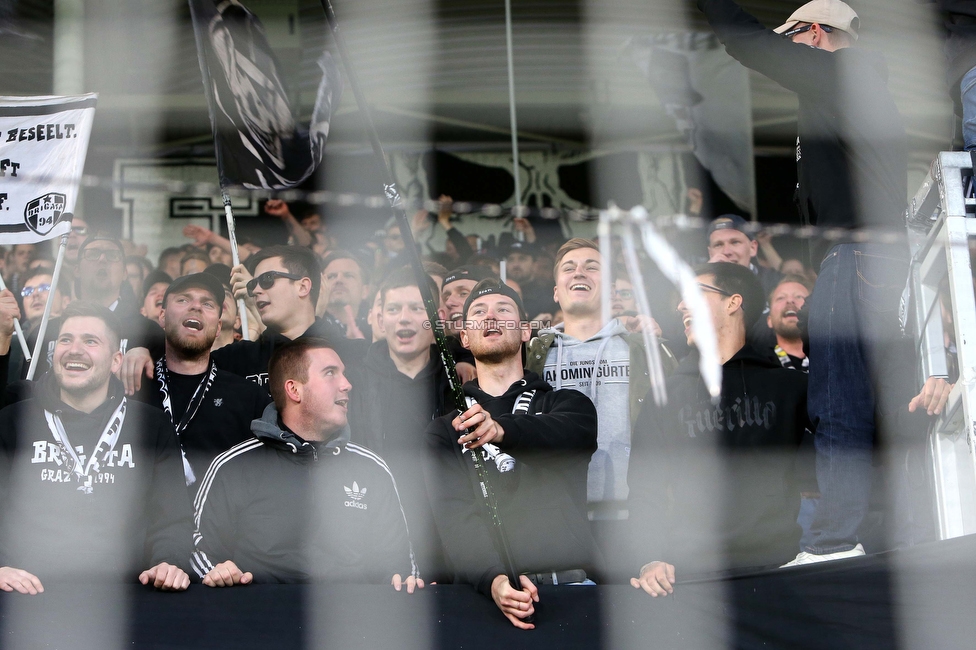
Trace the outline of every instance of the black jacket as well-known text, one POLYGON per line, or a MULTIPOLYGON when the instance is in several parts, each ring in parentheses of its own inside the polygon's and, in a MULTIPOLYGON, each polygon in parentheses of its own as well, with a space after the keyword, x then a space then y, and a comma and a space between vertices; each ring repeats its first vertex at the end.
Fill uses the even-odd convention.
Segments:
POLYGON ((450 392, 448 382, 435 345, 431 347, 431 358, 426 367, 412 379, 399 372, 389 354, 388 343, 384 340, 371 345, 362 368, 354 368, 347 374, 353 386, 351 394, 349 418, 352 440, 376 451, 389 465, 397 481, 418 563, 428 580, 445 581, 449 575, 433 519, 423 475, 424 434, 431 421, 450 410, 450 392))
MULTIPOLYGON (((492 460, 486 461, 517 570, 521 572, 548 572, 582 568, 595 577, 602 567, 588 523, 586 507, 586 478, 589 459, 597 447, 596 411, 590 399, 576 390, 554 390, 535 373, 527 372, 523 379, 513 384, 503 396, 493 397, 480 390, 476 381, 466 383, 463 390, 483 406, 506 432, 500 450, 516 458, 515 470, 500 473, 492 460), (534 392, 526 414, 512 414, 516 400, 527 391, 534 392)), ((507 572, 492 541, 493 534, 469 453, 462 451, 451 423, 456 411, 432 422, 426 433, 425 477, 437 526, 447 555, 456 572, 455 581, 471 584, 487 596, 494 577, 507 572)))
MULTIPOLYGON (((698 0, 698 5, 731 56, 798 95, 797 201, 800 213, 806 223, 823 227, 859 227, 900 228, 907 195, 907 140, 901 117, 887 88, 887 67, 882 55, 856 47, 850 47, 831 52, 796 43, 766 28, 731 0, 698 0)), ((821 256, 812 261, 818 268, 821 256)))
MULTIPOLYGON (((260 418, 265 408, 271 401, 268 392, 254 383, 232 373, 217 368, 215 378, 192 419, 178 437, 191 468, 195 479, 189 486, 191 495, 195 493, 200 481, 213 460, 217 455, 237 444, 253 437, 250 429, 252 420, 260 418)), ((181 420, 192 397, 203 376, 183 376, 170 372, 168 381, 172 406, 177 423, 181 420)), ((155 376, 153 380, 144 381, 141 389, 133 397, 138 400, 163 410, 163 399, 159 377, 155 376)))
MULTIPOLYGON (((245 378, 261 386, 267 387, 268 375, 268 365, 275 348, 290 341, 287 337, 269 328, 254 341, 240 340, 212 352, 211 356, 219 368, 245 378)), ((317 337, 325 339, 335 346, 335 351, 346 366, 352 366, 361 362, 366 350, 367 344, 364 340, 347 339, 337 330, 321 319, 317 319, 300 337, 317 337)))
POLYGON ((256 583, 292 583, 312 580, 388 584, 393 575, 419 575, 410 546, 405 520, 393 477, 383 460, 367 448, 348 442, 348 428, 328 443, 310 443, 282 427, 273 403, 251 427, 256 436, 217 456, 204 478, 195 499, 194 569, 201 578, 218 563, 232 559, 243 572, 252 572, 256 583))
POLYGON ((650 560, 664 560, 686 574, 730 568, 781 564, 796 556, 801 531, 796 522, 799 505, 797 451, 808 423, 806 411, 806 374, 784 368, 747 345, 723 365, 721 403, 713 405, 699 373, 697 349, 687 356, 667 383, 668 405, 659 409, 649 396, 634 431, 629 470, 630 524, 634 539, 632 572, 650 560))
POLYGON ((134 580, 139 572, 163 561, 188 569, 192 530, 190 502, 184 484, 180 451, 173 429, 164 414, 151 406, 125 399, 125 413, 118 440, 111 451, 100 454, 99 464, 90 470, 90 492, 71 470, 44 413, 59 414, 71 447, 83 447, 78 457, 85 463, 123 398, 122 385, 112 378, 109 399, 89 414, 74 410, 60 400, 55 382, 48 376, 36 388, 33 398, 13 404, 0 411, 0 564, 25 569, 41 578, 89 577, 134 580))

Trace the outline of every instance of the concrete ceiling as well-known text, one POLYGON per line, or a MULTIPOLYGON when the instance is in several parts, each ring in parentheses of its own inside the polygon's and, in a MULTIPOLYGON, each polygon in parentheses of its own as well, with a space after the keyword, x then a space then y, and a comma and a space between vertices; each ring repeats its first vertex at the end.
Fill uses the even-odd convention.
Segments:
MULTIPOLYGON (((508 140, 508 109, 503 0, 336 0, 335 4, 357 68, 384 139, 391 147, 438 146, 503 147, 508 140)), ((647 82, 620 49, 630 36, 708 28, 691 0, 512 0, 517 110, 523 146, 566 147, 651 147, 683 144, 647 82)), ((209 148, 209 126, 186 3, 169 0, 76 0, 84 5, 84 88, 100 92, 93 150, 104 155, 136 156, 204 152, 209 148)), ((949 144, 951 106, 946 99, 940 23, 931 6, 906 1, 850 0, 862 19, 861 46, 883 51, 891 68, 890 86, 909 127, 914 150, 920 160, 949 144)), ((0 77, 1 94, 43 94, 52 92, 54 40, 52 0, 0 0, 0 58, 18 62, 0 77)), ((314 60, 323 47, 333 48, 318 0, 244 0, 265 22, 270 37, 306 111, 316 84, 314 60)), ((795 136, 796 97, 758 74, 750 75, 755 141, 760 152, 786 152, 795 136)), ((344 94, 329 141, 335 147, 363 147, 365 143, 352 93, 344 94)), ((741 4, 768 25, 778 24, 797 6, 796 1, 748 0, 741 4)))

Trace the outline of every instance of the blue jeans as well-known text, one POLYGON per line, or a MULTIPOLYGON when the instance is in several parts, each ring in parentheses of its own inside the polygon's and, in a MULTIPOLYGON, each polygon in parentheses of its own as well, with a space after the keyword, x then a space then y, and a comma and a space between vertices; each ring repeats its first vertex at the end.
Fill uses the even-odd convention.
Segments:
POLYGON ((976 66, 967 72, 963 77, 960 83, 961 100, 963 112, 962 122, 964 145, 965 150, 970 151, 976 149, 976 66))
POLYGON ((821 495, 803 550, 818 554, 851 550, 858 542, 858 530, 868 510, 871 483, 872 455, 876 430, 877 386, 883 367, 883 351, 887 343, 898 338, 897 309, 908 271, 908 253, 903 247, 868 244, 838 244, 831 249, 824 260, 809 305, 810 367, 808 389, 808 411, 815 430, 817 482, 821 495))

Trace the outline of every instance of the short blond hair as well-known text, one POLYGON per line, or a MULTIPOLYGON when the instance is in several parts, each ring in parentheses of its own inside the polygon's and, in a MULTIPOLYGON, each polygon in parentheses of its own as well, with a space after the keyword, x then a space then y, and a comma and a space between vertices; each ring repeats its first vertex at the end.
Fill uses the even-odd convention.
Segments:
POLYGON ((558 275, 558 267, 563 257, 571 251, 586 248, 590 248, 599 251, 599 246, 591 240, 577 237, 569 240, 562 245, 556 252, 553 270, 554 277, 558 275))

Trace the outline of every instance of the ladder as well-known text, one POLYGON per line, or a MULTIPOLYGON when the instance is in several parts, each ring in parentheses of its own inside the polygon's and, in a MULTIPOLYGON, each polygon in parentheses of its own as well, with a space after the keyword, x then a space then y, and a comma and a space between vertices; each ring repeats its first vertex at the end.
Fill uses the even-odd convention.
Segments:
POLYGON ((970 198, 976 157, 967 152, 941 152, 906 211, 906 222, 912 261, 909 281, 915 298, 913 313, 903 314, 914 325, 916 352, 919 359, 919 386, 928 377, 949 377, 949 356, 945 344, 942 308, 946 298, 950 302, 959 377, 951 392, 947 405, 930 430, 928 442, 933 468, 937 529, 940 540, 976 533, 976 303, 969 248, 970 237, 976 236, 976 199, 970 198))

